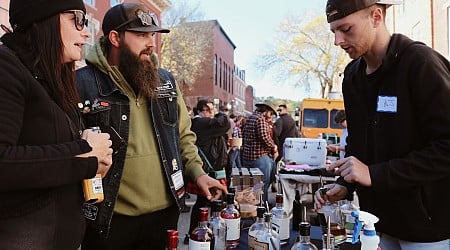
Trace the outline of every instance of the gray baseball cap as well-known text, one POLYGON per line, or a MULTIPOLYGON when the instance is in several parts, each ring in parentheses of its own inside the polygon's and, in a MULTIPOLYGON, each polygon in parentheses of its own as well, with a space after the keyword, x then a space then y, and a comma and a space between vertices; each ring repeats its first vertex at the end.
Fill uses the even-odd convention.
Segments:
POLYGON ((171 31, 160 27, 159 21, 156 14, 152 13, 146 8, 144 4, 140 3, 123 3, 115 6, 108 10, 105 15, 103 20, 102 27, 103 33, 106 37, 110 32, 111 30, 122 31, 127 30, 131 31, 144 32, 149 32, 168 33, 171 31))
POLYGON ((327 22, 329 23, 342 18, 360 10, 364 9, 375 4, 382 4, 390 6, 396 4, 402 4, 402 0, 327 0, 326 10, 327 22))

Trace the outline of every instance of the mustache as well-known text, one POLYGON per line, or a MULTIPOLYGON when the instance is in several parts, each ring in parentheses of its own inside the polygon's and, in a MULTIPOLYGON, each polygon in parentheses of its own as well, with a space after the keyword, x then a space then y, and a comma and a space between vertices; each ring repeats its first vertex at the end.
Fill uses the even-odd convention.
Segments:
POLYGON ((146 50, 142 50, 140 53, 140 55, 144 54, 151 55, 153 53, 152 49, 144 49, 146 50))

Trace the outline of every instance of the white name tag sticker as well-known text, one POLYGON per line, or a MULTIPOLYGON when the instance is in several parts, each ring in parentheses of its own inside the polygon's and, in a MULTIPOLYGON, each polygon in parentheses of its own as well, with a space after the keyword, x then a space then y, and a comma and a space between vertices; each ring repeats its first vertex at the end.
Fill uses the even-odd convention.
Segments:
POLYGON ((396 113, 397 111, 397 97, 395 96, 378 96, 377 108, 377 112, 383 112, 392 113, 396 113))
POLYGON ((182 171, 180 170, 171 175, 172 180, 176 191, 177 190, 178 190, 184 186, 183 176, 182 175, 182 171))

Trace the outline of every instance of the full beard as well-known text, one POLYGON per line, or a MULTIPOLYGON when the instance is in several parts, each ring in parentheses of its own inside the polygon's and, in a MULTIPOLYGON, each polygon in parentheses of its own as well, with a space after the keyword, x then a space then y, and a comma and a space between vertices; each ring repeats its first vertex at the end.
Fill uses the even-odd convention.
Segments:
POLYGON ((154 61, 141 60, 140 55, 145 54, 151 54, 151 50, 147 50, 141 51, 139 56, 134 55, 126 44, 122 44, 120 52, 120 59, 118 67, 123 76, 132 87, 138 95, 140 91, 145 97, 151 98, 154 96, 156 87, 159 85, 159 77, 158 70, 153 62, 154 61))

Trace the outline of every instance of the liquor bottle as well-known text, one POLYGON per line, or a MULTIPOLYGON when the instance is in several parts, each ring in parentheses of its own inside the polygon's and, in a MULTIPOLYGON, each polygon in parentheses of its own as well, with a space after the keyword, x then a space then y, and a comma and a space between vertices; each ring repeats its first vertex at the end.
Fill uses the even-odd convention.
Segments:
POLYGON ((256 235, 255 248, 256 249, 257 249, 280 250, 281 248, 280 242, 278 234, 272 227, 272 214, 270 213, 265 213, 264 216, 264 230, 256 235))
POLYGON ((240 215, 239 211, 235 208, 234 203, 234 193, 227 193, 226 197, 227 201, 227 206, 222 210, 220 215, 225 221, 227 227, 226 244, 227 249, 231 249, 235 248, 239 245, 240 237, 240 215))
POLYGON ((249 229, 248 236, 248 249, 251 250, 256 250, 255 243, 257 239, 257 234, 263 232, 265 227, 264 224, 264 220, 263 216, 266 211, 265 207, 261 206, 260 206, 258 207, 257 208, 257 217, 255 223, 252 224, 249 229))
POLYGON ((278 232, 280 240, 284 242, 288 242, 289 241, 290 233, 290 219, 288 215, 283 206, 283 194, 276 194, 276 207, 272 208, 271 212, 273 216, 272 220, 272 224, 273 224, 278 228, 278 232))
POLYGON ((212 231, 208 226, 208 208, 204 207, 200 209, 200 215, 198 227, 197 227, 191 232, 189 242, 189 250, 203 250, 208 249, 213 250, 214 248, 214 236, 212 231))
MULTIPOLYGON (((82 181, 82 185, 85 201, 88 203, 99 203, 103 201, 104 200, 104 196, 102 183, 102 179, 100 174, 96 174, 94 178, 89 179, 85 179, 82 181)), ((97 126, 98 127, 90 127, 91 130, 96 133, 101 133, 101 129, 97 126)))
POLYGON ((300 199, 300 195, 299 190, 295 190, 295 198, 293 202, 293 203, 292 227, 293 230, 298 231, 299 229, 299 225, 301 221, 301 214, 302 208, 301 210, 302 205, 300 199))
POLYGON ((212 204, 211 209, 210 228, 212 229, 214 236, 214 249, 217 250, 224 250, 226 247, 226 224, 223 218, 221 218, 220 213, 222 209, 222 201, 220 200, 215 200, 212 204))
POLYGON ((179 235, 177 230, 167 230, 167 233, 166 248, 164 249, 169 250, 177 250, 178 248, 178 237, 179 235))
POLYGON ((306 222, 301 222, 299 225, 299 231, 300 229, 299 236, 299 241, 295 242, 291 249, 292 250, 318 250, 318 249, 315 245, 311 243, 310 238, 310 227, 311 229, 310 223, 306 222))

